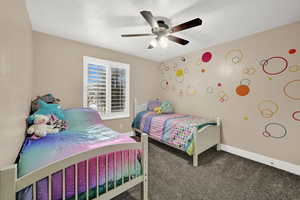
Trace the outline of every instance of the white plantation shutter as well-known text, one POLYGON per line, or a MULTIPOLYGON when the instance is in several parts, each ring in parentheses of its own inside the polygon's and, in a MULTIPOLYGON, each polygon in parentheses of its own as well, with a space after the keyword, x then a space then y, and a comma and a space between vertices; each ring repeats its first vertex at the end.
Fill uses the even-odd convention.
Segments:
POLYGON ((126 108, 126 73, 125 69, 115 68, 111 68, 111 112, 115 113, 118 112, 124 112, 126 108))
POLYGON ((121 63, 97 59, 89 57, 84 57, 84 106, 92 108, 98 111, 103 119, 113 119, 118 118, 129 117, 129 65, 121 63))
POLYGON ((99 112, 106 113, 106 102, 107 104, 106 97, 107 93, 106 92, 106 77, 107 73, 106 72, 107 68, 105 66, 90 64, 88 64, 87 85, 87 107, 93 108, 99 111, 99 112))

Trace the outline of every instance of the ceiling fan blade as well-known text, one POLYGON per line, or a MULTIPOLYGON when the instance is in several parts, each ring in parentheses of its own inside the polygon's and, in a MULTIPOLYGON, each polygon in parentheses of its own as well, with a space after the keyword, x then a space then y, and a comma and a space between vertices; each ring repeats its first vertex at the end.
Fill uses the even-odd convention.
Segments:
POLYGON ((148 23, 149 23, 152 28, 159 28, 158 24, 154 17, 150 11, 142 11, 140 12, 141 14, 148 23))
POLYGON ((151 36, 154 34, 149 34, 151 33, 147 34, 124 34, 120 36, 123 37, 134 37, 147 36, 151 36))
POLYGON ((149 45, 147 48, 148 49, 153 49, 155 47, 150 44, 149 45))
POLYGON ((171 32, 172 33, 173 33, 185 30, 191 28, 192 28, 196 26, 202 25, 202 20, 199 18, 195 18, 197 19, 194 19, 190 21, 183 23, 174 27, 172 27, 171 32))
POLYGON ((169 35, 168 38, 169 40, 182 45, 185 45, 189 43, 190 42, 186 40, 175 36, 169 35))

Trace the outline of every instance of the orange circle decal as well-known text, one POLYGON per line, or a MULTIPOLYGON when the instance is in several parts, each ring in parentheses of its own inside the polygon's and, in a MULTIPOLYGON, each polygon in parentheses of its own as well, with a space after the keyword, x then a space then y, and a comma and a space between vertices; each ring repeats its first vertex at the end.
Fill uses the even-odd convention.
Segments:
POLYGON ((249 94, 250 90, 249 86, 245 85, 239 85, 236 89, 236 93, 240 96, 245 96, 249 94))

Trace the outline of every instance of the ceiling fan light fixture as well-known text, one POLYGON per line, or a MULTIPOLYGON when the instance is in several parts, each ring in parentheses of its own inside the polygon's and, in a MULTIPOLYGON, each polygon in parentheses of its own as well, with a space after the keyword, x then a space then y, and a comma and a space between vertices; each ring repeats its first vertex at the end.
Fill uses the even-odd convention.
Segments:
POLYGON ((161 47, 163 48, 167 48, 168 47, 168 43, 169 41, 167 37, 166 36, 162 36, 158 38, 158 42, 161 47))
POLYGON ((157 46, 158 42, 156 38, 153 38, 150 42, 149 44, 153 47, 155 48, 157 46))

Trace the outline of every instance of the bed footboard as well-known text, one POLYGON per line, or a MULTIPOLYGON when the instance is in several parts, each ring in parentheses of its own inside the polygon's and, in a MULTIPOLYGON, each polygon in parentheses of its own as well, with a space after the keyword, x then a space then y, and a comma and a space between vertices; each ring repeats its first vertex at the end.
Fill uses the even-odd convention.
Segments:
POLYGON ((196 135, 194 143, 195 143, 195 147, 193 157, 193 166, 196 167, 198 166, 198 155, 201 153, 214 146, 216 146, 218 151, 220 143, 221 137, 220 139, 221 125, 221 121, 218 120, 217 125, 215 126, 207 126, 199 130, 197 135, 196 135))
MULTIPOLYGON (((148 138, 146 134, 142 134, 141 142, 119 144, 106 146, 80 153, 59 161, 53 163, 43 168, 34 171, 20 178, 17 178, 17 165, 12 165, 6 168, 0 169, 0 200, 16 200, 16 194, 23 189, 28 187, 32 187, 33 200, 37 200, 37 182, 43 179, 47 178, 49 183, 51 183, 52 177, 53 174, 60 171, 62 172, 62 186, 63 200, 66 200, 66 169, 71 166, 75 166, 75 200, 79 199, 77 178, 78 174, 77 165, 81 162, 86 162, 86 170, 87 178, 86 182, 89 183, 88 176, 90 168, 88 167, 90 159, 97 158, 96 170, 97 174, 96 181, 96 197, 92 200, 108 200, 133 187, 138 184, 142 184, 142 200, 148 200, 148 138), (121 152, 131 150, 140 151, 141 153, 142 174, 135 177, 129 177, 129 180, 125 182, 123 177, 122 180, 122 185, 117 186, 116 170, 114 170, 114 185, 113 189, 108 189, 108 172, 107 168, 108 164, 108 154, 112 153, 116 155, 116 152, 121 152), (99 158, 102 154, 106 156, 106 164, 105 177, 106 190, 104 194, 99 194, 99 158)), ((52 184, 48 184, 48 199, 52 200, 52 184)), ((89 200, 89 184, 86 184, 86 199, 89 200)), ((122 164, 123 166, 124 153, 121 153, 122 164)), ((114 156, 114 163, 116 163, 116 156, 114 156)), ((122 169, 122 178, 125 172, 122 169)))

